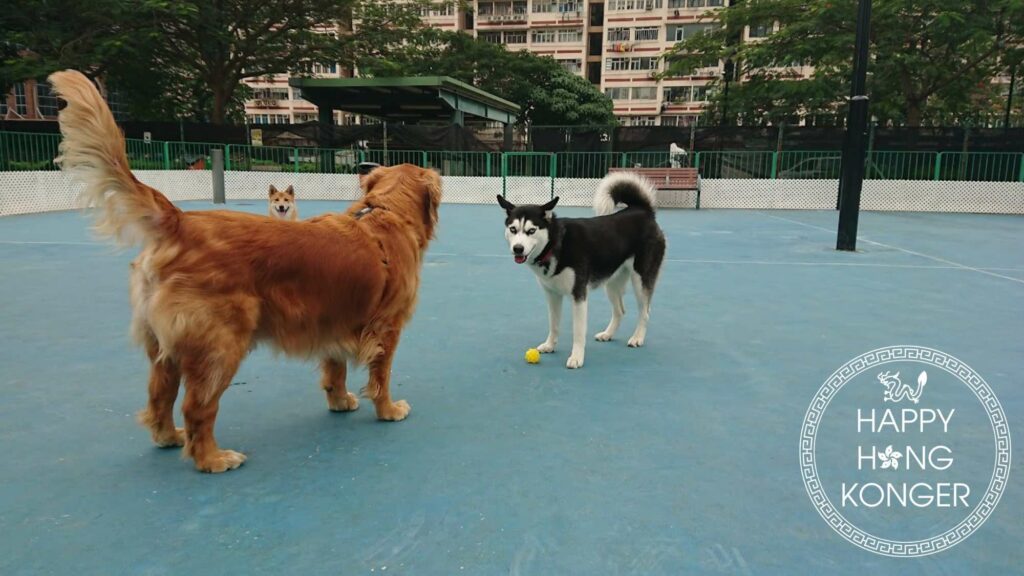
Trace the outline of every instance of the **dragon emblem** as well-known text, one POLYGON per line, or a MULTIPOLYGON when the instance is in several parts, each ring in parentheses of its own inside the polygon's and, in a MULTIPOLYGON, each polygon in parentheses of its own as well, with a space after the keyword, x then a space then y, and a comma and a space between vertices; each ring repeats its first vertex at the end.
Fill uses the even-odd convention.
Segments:
POLYGON ((922 371, 918 376, 916 389, 912 388, 909 384, 904 384, 900 379, 900 373, 891 374, 890 372, 885 372, 878 374, 877 379, 886 388, 883 397, 884 401, 889 402, 899 402, 905 399, 909 399, 913 403, 917 404, 927 382, 927 375, 926 371, 922 371))

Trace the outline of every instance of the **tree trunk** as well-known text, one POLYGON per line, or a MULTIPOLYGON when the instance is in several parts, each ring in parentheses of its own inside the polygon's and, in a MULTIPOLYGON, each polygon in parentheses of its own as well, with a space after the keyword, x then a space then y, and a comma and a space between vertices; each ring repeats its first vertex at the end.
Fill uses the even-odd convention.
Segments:
POLYGON ((229 89, 224 81, 216 81, 212 83, 212 100, 211 123, 219 125, 225 122, 227 106, 233 91, 230 87, 229 89))
POLYGON ((908 101, 907 105, 906 120, 907 125, 911 127, 919 127, 921 122, 922 112, 922 107, 920 103, 915 101, 908 101))

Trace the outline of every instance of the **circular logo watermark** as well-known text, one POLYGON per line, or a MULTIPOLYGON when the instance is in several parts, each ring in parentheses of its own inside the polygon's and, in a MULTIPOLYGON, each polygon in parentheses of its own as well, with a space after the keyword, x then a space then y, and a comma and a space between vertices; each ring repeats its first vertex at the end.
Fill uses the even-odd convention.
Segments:
POLYGON ((800 463, 803 482, 812 503, 829 526, 848 541, 871 552, 894 557, 917 557, 943 551, 965 540, 985 522, 999 502, 1010 472, 1011 442, 1006 416, 995 394, 981 376, 957 358, 937 350, 916 346, 890 346, 862 354, 835 371, 818 391, 805 414, 800 441, 800 463))

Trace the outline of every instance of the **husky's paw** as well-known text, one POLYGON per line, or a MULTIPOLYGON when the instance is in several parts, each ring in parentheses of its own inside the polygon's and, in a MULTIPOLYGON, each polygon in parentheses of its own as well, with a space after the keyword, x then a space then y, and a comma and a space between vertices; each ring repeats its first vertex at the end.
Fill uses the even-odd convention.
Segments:
POLYGON ((634 335, 628 340, 627 345, 634 348, 643 346, 645 340, 644 336, 640 336, 634 335))
POLYGON ((574 369, 581 368, 584 364, 584 354, 582 352, 571 354, 566 363, 566 367, 570 369, 574 369))
POLYGON ((611 340, 613 336, 613 333, 606 330, 595 334, 594 338, 597 341, 606 342, 611 340))
POLYGON ((545 342, 537 346, 537 350, 541 353, 552 353, 555 349, 555 344, 545 341, 545 342))

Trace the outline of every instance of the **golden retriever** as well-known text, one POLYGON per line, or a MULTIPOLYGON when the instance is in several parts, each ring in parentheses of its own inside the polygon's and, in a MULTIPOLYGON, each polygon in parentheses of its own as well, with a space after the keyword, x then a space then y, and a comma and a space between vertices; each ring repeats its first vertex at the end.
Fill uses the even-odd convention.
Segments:
POLYGON ((329 214, 298 222, 230 211, 183 212, 158 191, 136 180, 129 168, 124 138, 101 95, 85 76, 73 70, 53 73, 49 81, 67 104, 58 116, 63 137, 60 164, 84 184, 83 203, 96 208, 96 230, 123 242, 140 242, 143 248, 131 270, 130 297, 133 310, 132 333, 151 359, 148 406, 138 415, 158 446, 181 446, 199 470, 215 473, 233 469, 245 462, 244 454, 219 447, 213 436, 219 401, 244 357, 257 342, 267 342, 287 354, 320 359, 328 406, 332 411, 355 411, 359 402, 346 388, 346 362, 369 365, 369 379, 365 392, 374 403, 378 420, 402 421, 411 409, 405 401, 392 401, 389 388, 391 366, 401 331, 414 312, 423 256, 436 228, 442 183, 438 173, 411 165, 378 168, 363 180, 364 195, 343 214, 329 214), (175 427, 172 411, 182 377, 184 381, 184 429, 175 427))
POLYGON ((279 190, 271 184, 269 188, 268 209, 268 213, 271 217, 293 221, 299 219, 294 189, 290 184, 286 190, 279 190))

